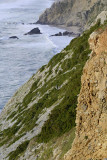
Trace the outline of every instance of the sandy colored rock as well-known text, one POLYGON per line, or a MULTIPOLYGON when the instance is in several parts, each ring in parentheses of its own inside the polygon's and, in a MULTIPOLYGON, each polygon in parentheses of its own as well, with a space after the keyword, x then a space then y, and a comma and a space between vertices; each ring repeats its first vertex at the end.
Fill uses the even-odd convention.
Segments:
POLYGON ((100 30, 91 34, 89 41, 92 52, 90 59, 87 62, 85 66, 83 71, 83 75, 81 80, 82 84, 82 86, 78 100, 77 114, 76 119, 76 137, 73 143, 72 148, 65 156, 64 159, 67 160, 91 160, 89 159, 95 160, 95 159, 99 160, 103 160, 107 158, 107 27, 104 31, 100 30))

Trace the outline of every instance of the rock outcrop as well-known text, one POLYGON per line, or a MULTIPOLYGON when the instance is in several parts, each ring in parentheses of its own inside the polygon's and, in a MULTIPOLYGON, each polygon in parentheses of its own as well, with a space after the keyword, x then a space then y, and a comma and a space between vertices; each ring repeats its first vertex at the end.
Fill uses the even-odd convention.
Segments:
POLYGON ((65 156, 65 160, 93 160, 97 159, 98 160, 102 160, 107 158, 107 28, 104 30, 100 29, 96 32, 92 33, 89 40, 90 46, 91 50, 92 48, 92 53, 90 58, 87 62, 85 66, 83 71, 82 82, 82 86, 78 100, 77 114, 76 119, 76 137, 73 143, 72 148, 65 156))
POLYGON ((101 13, 102 11, 107 10, 107 1, 105 0, 64 0, 56 2, 51 6, 51 8, 44 10, 46 11, 42 14, 37 22, 37 23, 42 24, 56 25, 61 27, 65 27, 69 30, 75 32, 73 33, 78 33, 82 31, 88 27, 89 27, 92 22, 96 19, 97 15, 101 13))
POLYGON ((63 31, 65 32, 60 32, 56 34, 50 36, 72 36, 76 37, 80 35, 81 34, 74 34, 73 32, 63 31))
POLYGON ((25 34, 26 35, 31 35, 38 34, 42 34, 39 28, 38 27, 31 30, 31 31, 25 34))
MULTIPOLYGON (((95 20, 91 25, 92 27, 100 18, 101 24, 105 23, 103 22, 106 21, 107 17, 107 11, 103 11, 99 14, 98 15, 95 20)), ((87 26, 86 24, 86 28, 89 28, 91 26, 87 26)))

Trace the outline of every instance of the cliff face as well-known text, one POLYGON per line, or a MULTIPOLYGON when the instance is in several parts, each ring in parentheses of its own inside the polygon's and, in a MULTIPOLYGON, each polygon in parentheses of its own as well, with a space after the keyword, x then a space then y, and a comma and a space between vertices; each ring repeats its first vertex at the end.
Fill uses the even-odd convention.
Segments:
POLYGON ((77 114, 76 119, 76 137, 73 143, 72 149, 65 155, 65 160, 82 160, 87 159, 85 160, 94 159, 99 159, 97 160, 106 159, 107 157, 107 27, 104 31, 100 30, 91 34, 89 41, 91 49, 92 49, 92 53, 90 58, 86 64, 83 71, 83 75, 81 80, 82 82, 82 86, 78 100, 77 114))
POLYGON ((102 11, 107 10, 107 1, 105 0, 61 0, 63 1, 56 2, 53 4, 51 8, 47 9, 46 10, 40 17, 37 23, 43 24, 58 25, 62 27, 67 27, 68 30, 71 30, 75 32, 80 32, 89 27, 92 22, 96 19, 97 15, 101 13, 102 11))
MULTIPOLYGON (((106 112, 105 81, 105 76, 107 60, 106 51, 102 48, 106 48, 106 30, 104 35, 101 30, 99 30, 100 34, 98 35, 92 32, 100 27, 104 28, 103 27, 107 25, 107 20, 103 26, 98 22, 92 27, 80 36, 72 40, 68 46, 58 54, 51 59, 48 64, 40 68, 37 73, 32 76, 29 81, 20 88, 9 101, 4 108, 0 116, 0 160, 28 160, 63 160, 65 154, 71 147, 71 145, 75 136, 75 124, 77 101, 78 94, 82 95, 84 93, 85 98, 79 100, 79 102, 82 106, 80 114, 81 114, 80 123, 77 127, 77 139, 78 139, 80 127, 83 131, 87 128, 82 128, 81 124, 87 126, 81 122, 84 122, 87 117, 89 118, 89 131, 91 128, 91 119, 93 119, 95 125, 100 124, 99 128, 95 127, 96 131, 92 130, 93 131, 92 135, 94 136, 98 128, 98 134, 96 134, 96 142, 100 148, 105 147, 105 143, 101 147, 100 145, 99 133, 102 141, 105 131, 105 125, 101 125, 106 121, 104 113, 104 109, 106 112), (84 88, 80 94, 81 82, 81 77, 83 68, 86 62, 89 58, 91 52, 88 41, 89 37, 91 33, 92 33, 90 41, 91 47, 94 51, 92 58, 87 64, 84 70, 85 73, 84 78, 84 88), (91 109, 91 104, 96 108, 92 109, 92 117, 90 119, 91 114, 90 107, 91 109), (94 102, 96 105, 98 100, 99 103, 98 106, 94 106, 94 102), (96 70, 95 75, 94 75, 94 69, 96 70), (88 65, 92 62, 92 66, 88 65), (91 87, 98 87, 94 90, 95 89, 91 87), (82 114, 82 107, 84 111, 82 114), (87 72, 90 71, 91 75, 87 72), (94 76, 97 77, 93 80, 94 76), (100 127, 103 127, 102 131, 100 127), (93 91, 88 90, 89 88, 93 91), (88 68, 87 65, 91 67, 88 68), (91 93, 93 94, 93 98, 91 94, 91 93), (92 98, 92 103, 90 100, 92 98), (93 66, 94 63, 95 69, 93 66), (89 84, 86 82, 89 81, 89 84), (97 55, 94 53, 98 53, 97 55), (95 96, 95 100, 93 99, 95 96), (85 118, 85 114, 87 115, 85 118), (96 118, 95 116, 99 116, 96 118)), ((87 139, 91 137, 87 130, 87 134, 84 133, 82 139, 85 135, 85 140, 80 143, 88 143, 87 139)), ((79 117, 78 115, 77 121, 79 121, 79 117)), ((86 145, 82 144, 82 148, 86 145)))

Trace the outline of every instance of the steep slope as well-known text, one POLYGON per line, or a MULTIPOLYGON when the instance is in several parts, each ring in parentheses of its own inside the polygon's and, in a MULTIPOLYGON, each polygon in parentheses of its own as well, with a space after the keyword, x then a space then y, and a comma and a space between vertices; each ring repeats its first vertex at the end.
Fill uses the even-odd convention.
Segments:
POLYGON ((61 0, 63 1, 56 2, 53 4, 51 8, 45 10, 45 11, 40 17, 37 23, 44 24, 56 25, 62 27, 66 27, 67 29, 77 33, 78 32, 80 32, 84 30, 88 27, 89 27, 92 22, 96 19, 97 15, 101 13, 101 12, 105 10, 107 11, 107 1, 105 0, 61 0))
POLYGON ((99 160, 106 159, 107 157, 107 26, 105 30, 101 29, 96 32, 92 33, 89 40, 90 46, 92 50, 91 56, 87 63, 86 64, 83 71, 82 82, 82 86, 78 100, 77 114, 76 119, 76 137, 73 144, 72 148, 65 156, 65 160, 84 160, 95 159, 99 160))
POLYGON ((54 56, 47 65, 43 66, 36 74, 32 76, 30 80, 20 88, 10 100, 4 108, 0 116, 0 160, 12 160, 21 159, 19 160, 27 159, 32 160, 36 159, 41 160, 51 160, 53 159, 62 160, 63 155, 71 148, 71 144, 74 138, 75 122, 76 111, 77 102, 77 98, 80 91, 81 83, 81 76, 83 68, 91 52, 88 42, 89 37, 92 32, 102 26, 99 21, 98 23, 88 30, 83 33, 80 37, 73 39, 69 45, 60 53, 54 56), (62 142, 59 144, 58 142, 62 142), (68 135, 71 134, 72 136, 68 135))

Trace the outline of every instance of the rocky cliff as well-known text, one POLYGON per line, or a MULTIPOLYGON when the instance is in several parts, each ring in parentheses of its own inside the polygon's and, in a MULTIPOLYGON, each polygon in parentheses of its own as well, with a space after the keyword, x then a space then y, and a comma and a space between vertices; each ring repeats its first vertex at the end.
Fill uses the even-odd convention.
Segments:
MULTIPOLYGON (((75 136, 75 123, 76 113, 77 99, 80 91, 81 85, 81 77, 83 68, 86 62, 89 58, 91 52, 88 41, 89 38, 94 31, 107 26, 107 21, 102 25, 99 20, 96 24, 86 31, 80 36, 72 40, 68 46, 58 54, 51 59, 48 64, 40 68, 37 73, 32 76, 29 81, 20 88, 9 101, 4 108, 0 116, 0 160, 41 160, 63 160, 64 155, 71 147, 71 145, 75 136)), ((93 114, 92 115, 93 118, 90 118, 91 110, 89 113, 89 124, 91 124, 91 119, 97 124, 94 114, 100 117, 98 124, 104 128, 106 125, 101 125, 105 120, 104 110, 106 110, 105 106, 101 107, 107 102, 103 98, 103 90, 105 93, 104 86, 105 80, 104 78, 106 70, 105 71, 106 63, 106 49, 104 54, 102 53, 103 49, 106 45, 106 36, 103 41, 104 34, 99 30, 101 33, 94 41, 90 39, 91 47, 96 43, 95 53, 93 53, 94 57, 92 61, 95 67, 96 72, 95 76, 96 78, 93 82, 93 79, 87 84, 88 79, 87 78, 84 87, 88 87, 86 92, 87 93, 81 91, 80 95, 81 94, 85 93, 86 98, 85 102, 83 96, 83 102, 81 102, 84 110, 87 109, 82 114, 82 108, 81 111, 82 117, 81 122, 83 126, 82 120, 85 121, 85 117, 83 115, 87 113, 88 109, 91 108, 90 103, 94 105, 93 100, 90 102, 91 95, 91 91, 88 90, 90 86, 97 87, 96 92, 98 88, 98 93, 93 93, 93 99, 96 94, 101 97, 102 97, 102 101, 98 100, 102 104, 99 106, 95 106, 95 111, 99 109, 97 113, 92 109, 93 114), (101 57, 99 61, 94 61, 97 57, 97 55, 101 57), (97 48, 97 44, 102 46, 103 47, 97 48), (101 37, 102 34, 102 40, 100 40, 99 36, 101 37), (95 54, 98 49, 98 55, 95 54), (101 69, 99 65, 103 66, 101 69), (98 76, 101 76, 98 80, 98 76), (101 117, 102 123, 100 120, 101 117), (101 92, 99 90, 102 89, 101 92)), ((99 141, 98 146, 102 147, 100 140, 98 136, 100 134, 102 139, 104 135, 102 128, 95 128, 102 131, 100 132, 98 131, 96 142, 99 141)), ((88 143, 89 136, 88 131, 85 136, 85 142, 88 143)), ((93 77, 94 75, 94 67, 90 69, 93 77)), ((88 67, 84 72, 88 73, 88 67)), ((97 103, 97 96, 94 102, 97 103)), ((89 74, 85 78, 88 76, 92 76, 89 74)), ((82 130, 82 125, 80 127, 82 130)), ((97 133, 97 131, 92 134, 97 133)))
POLYGON ((43 24, 56 25, 62 27, 66 27, 66 29, 75 32, 73 33, 81 32, 87 28, 88 27, 89 27, 92 22, 96 19, 97 15, 101 13, 101 12, 105 10, 107 11, 107 1, 105 0, 61 0, 63 1, 56 2, 53 4, 51 8, 45 10, 45 11, 40 17, 37 23, 43 24))
POLYGON ((92 50, 91 56, 89 60, 87 62, 83 70, 83 75, 81 80, 82 82, 82 86, 78 100, 77 114, 76 119, 76 137, 73 143, 72 149, 65 155, 65 160, 92 160, 96 159, 98 160, 107 159, 107 28, 104 30, 101 29, 96 32, 92 33, 89 40, 90 46, 92 50))

